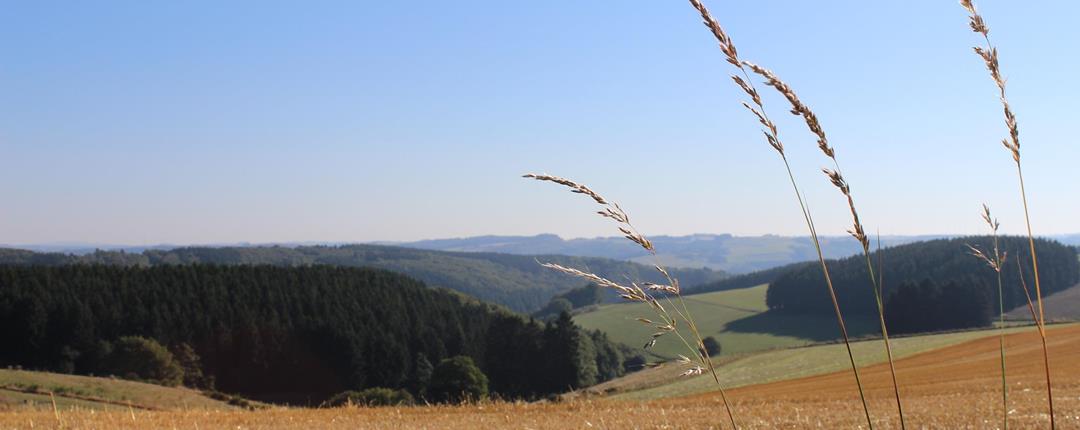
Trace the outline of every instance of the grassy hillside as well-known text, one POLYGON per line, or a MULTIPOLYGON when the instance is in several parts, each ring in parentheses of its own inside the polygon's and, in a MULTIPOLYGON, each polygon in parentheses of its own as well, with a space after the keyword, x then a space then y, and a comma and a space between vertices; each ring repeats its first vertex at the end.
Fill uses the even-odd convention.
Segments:
POLYGON ((198 391, 185 388, 175 388, 117 379, 4 369, 0 369, 0 408, 28 404, 52 406, 48 392, 55 393, 58 408, 81 408, 104 409, 121 408, 126 410, 129 401, 133 408, 161 410, 210 409, 231 409, 235 408, 225 402, 209 398, 198 391))
MULTIPOLYGON (((847 370, 851 368, 843 344, 827 344, 765 352, 737 357, 722 357, 716 360, 721 381, 727 389, 847 370)), ((715 391, 715 382, 707 375, 690 378, 681 378, 677 376, 680 369, 673 366, 667 368, 653 369, 633 374, 592 387, 588 391, 613 393, 613 398, 638 400, 668 398, 715 391)), ((998 335, 997 330, 984 330, 897 338, 893 340, 893 351, 896 359, 973 340, 998 335)), ((851 344, 860 367, 885 362, 886 358, 880 341, 862 341, 851 344)), ((1008 328, 1008 334, 1034 330, 1030 327, 1008 328)), ((1048 328, 1052 330, 1063 328, 1063 326, 1048 328)))
MULTIPOLYGON (((1044 310, 1047 320, 1064 320, 1075 321, 1080 320, 1080 285, 1050 295, 1043 298, 1044 306, 1044 310)), ((1007 318, 1022 321, 1031 321, 1031 314, 1027 304, 1025 304, 1014 309, 1007 314, 1007 318)))
MULTIPOLYGON (((444 287, 521 312, 535 311, 547 303, 554 295, 585 284, 578 279, 540 267, 537 260, 588 270, 611 279, 631 279, 662 283, 662 278, 651 266, 604 258, 574 257, 559 255, 538 255, 532 256, 486 253, 446 252, 373 245, 348 245, 341 246, 182 248, 167 250, 147 250, 141 253, 107 252, 103 251, 81 256, 52 253, 36 253, 24 250, 0 249, 0 264, 24 264, 57 265, 80 263, 150 266, 172 264, 197 264, 305 266, 319 264, 356 267, 373 267, 402 273, 436 287, 444 287)), ((708 283, 725 277, 725 273, 708 269, 679 269, 672 272, 688 287, 708 283)))
MULTIPOLYGON (((723 355, 740 354, 770 349, 800 346, 833 339, 839 337, 835 317, 807 315, 794 315, 769 312, 765 301, 767 285, 760 285, 756 287, 685 296, 686 304, 696 323, 703 330, 702 335, 715 337, 722 345, 723 355)), ((584 328, 604 331, 613 340, 630 345, 642 346, 654 331, 634 319, 639 317, 652 318, 652 312, 646 305, 638 303, 624 303, 602 306, 593 311, 577 315, 574 320, 584 328)), ((674 336, 663 336, 651 351, 665 357, 673 357, 677 354, 686 354, 684 345, 674 336)), ((848 319, 847 323, 852 337, 872 333, 875 326, 871 319, 848 319)))

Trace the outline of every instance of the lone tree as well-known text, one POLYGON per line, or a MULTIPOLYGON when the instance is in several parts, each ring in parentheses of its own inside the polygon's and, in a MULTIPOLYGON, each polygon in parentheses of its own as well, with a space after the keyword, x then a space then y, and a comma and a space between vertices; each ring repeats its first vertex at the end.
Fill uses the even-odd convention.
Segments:
POLYGON ((722 349, 720 344, 714 337, 710 336, 703 339, 702 342, 706 350, 706 352, 710 357, 720 355, 722 349))
POLYGON ((428 393, 434 401, 450 403, 479 400, 486 398, 488 393, 488 379, 468 356, 456 356, 441 361, 434 369, 428 389, 428 393))

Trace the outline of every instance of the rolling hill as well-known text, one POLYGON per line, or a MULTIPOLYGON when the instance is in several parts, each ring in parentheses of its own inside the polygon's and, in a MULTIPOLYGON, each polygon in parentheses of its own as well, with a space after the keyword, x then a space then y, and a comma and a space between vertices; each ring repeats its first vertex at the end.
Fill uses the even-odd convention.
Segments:
MULTIPOLYGON (((714 336, 722 346, 722 355, 734 355, 772 349, 807 345, 812 343, 831 340, 839 337, 835 317, 828 316, 783 314, 769 311, 766 305, 766 284, 754 287, 685 296, 686 305, 698 326, 702 328, 702 336, 714 336)), ((638 317, 652 318, 651 310, 645 305, 640 303, 621 303, 601 306, 595 310, 576 315, 574 320, 585 329, 605 331, 612 340, 641 347, 655 330, 636 321, 638 317)), ((673 336, 660 337, 652 352, 666 358, 672 358, 679 354, 686 354, 686 347, 673 336)), ((868 318, 848 318, 846 322, 852 336, 874 333, 874 321, 868 318)))
MULTIPOLYGON (((728 234, 698 234, 686 236, 654 236, 650 238, 656 247, 664 264, 670 267, 707 267, 732 273, 746 273, 803 261, 817 259, 814 247, 808 237, 793 237, 772 235, 754 236, 735 236, 728 234)), ((394 244, 416 248, 447 251, 492 252, 515 254, 552 254, 599 257, 651 263, 651 259, 640 248, 620 237, 564 239, 550 233, 534 236, 485 236, 466 238, 429 240, 394 244)), ((856 242, 848 236, 822 237, 823 250, 828 258, 838 258, 854 255, 862 250, 856 242)), ((941 237, 937 236, 882 236, 883 245, 890 246, 941 237)))
MULTIPOLYGON (((546 304, 554 295, 585 284, 578 279, 543 268, 536 261, 553 262, 566 266, 587 269, 611 279, 634 279, 660 283, 662 279, 651 266, 604 258, 574 257, 559 255, 514 255, 490 253, 448 252, 375 245, 344 245, 339 246, 185 248, 166 250, 146 250, 140 253, 104 251, 83 255, 44 253, 13 249, 0 249, 0 264, 62 265, 75 263, 150 266, 184 264, 264 265, 293 266, 325 265, 378 268, 398 272, 422 281, 431 286, 447 288, 521 312, 531 312, 546 304)), ((707 283, 726 277, 723 272, 707 269, 675 269, 674 274, 688 287, 707 283)))

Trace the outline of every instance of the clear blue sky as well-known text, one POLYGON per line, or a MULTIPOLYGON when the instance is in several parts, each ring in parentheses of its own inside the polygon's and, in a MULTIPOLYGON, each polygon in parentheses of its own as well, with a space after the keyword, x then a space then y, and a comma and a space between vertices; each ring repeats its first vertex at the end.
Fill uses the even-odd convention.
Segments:
MULTIPOLYGON (((778 160, 745 112, 714 42, 685 1, 420 1, 342 2, 5 2, 0 29, 0 244, 74 241, 134 244, 175 243, 404 240, 486 234, 556 233, 568 237, 614 234, 584 199, 517 176, 532 170, 576 178, 623 204, 646 234, 720 233, 801 235, 805 233, 778 160)), ((992 84, 970 48, 978 40, 967 28, 965 13, 955 1, 713 1, 707 2, 735 40, 743 56, 772 68, 818 113, 836 148, 869 228, 887 234, 980 233, 979 203, 989 201, 1009 232, 1018 232, 1022 222, 1011 159, 999 143, 1004 131, 992 84)), ((1075 22, 1080 1, 979 1, 999 48, 1021 130, 1036 232, 1046 234, 1079 231, 1077 102, 1080 98, 1075 22)), ((782 99, 767 95, 824 233, 839 234, 849 225, 841 199, 816 170, 825 163, 801 123, 782 112, 782 99)))

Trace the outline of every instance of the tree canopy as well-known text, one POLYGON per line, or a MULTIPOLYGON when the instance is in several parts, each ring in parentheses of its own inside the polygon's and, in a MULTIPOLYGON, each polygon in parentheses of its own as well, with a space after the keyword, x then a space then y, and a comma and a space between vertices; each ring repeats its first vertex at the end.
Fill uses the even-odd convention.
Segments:
MULTIPOLYGON (((992 249, 992 238, 984 236, 951 239, 943 239, 898 246, 873 253, 870 257, 884 282, 882 295, 887 307, 886 315, 894 322, 920 318, 924 321, 909 327, 918 327, 919 331, 958 328, 957 322, 949 319, 946 315, 971 311, 971 321, 981 321, 981 309, 961 309, 961 307, 983 306, 987 308, 996 303, 996 273, 981 260, 972 256, 967 244, 988 251, 992 249), (930 306, 932 300, 945 307, 932 312, 914 305, 930 306)), ((783 312, 797 312, 833 315, 833 310, 819 265, 809 264, 784 272, 769 285, 766 302, 771 309, 783 312)), ((844 259, 827 261, 842 311, 847 315, 878 315, 864 257, 860 255, 844 259)), ((1036 239, 1035 244, 1038 257, 1043 294, 1047 295, 1075 286, 1080 278, 1080 266, 1075 249, 1050 240, 1036 239)), ((1026 303, 1015 259, 1021 259, 1026 279, 1031 283, 1030 262, 1027 237, 1001 237, 1000 249, 1008 253, 1009 262, 1003 266, 1005 308, 1012 308, 1026 303)))

